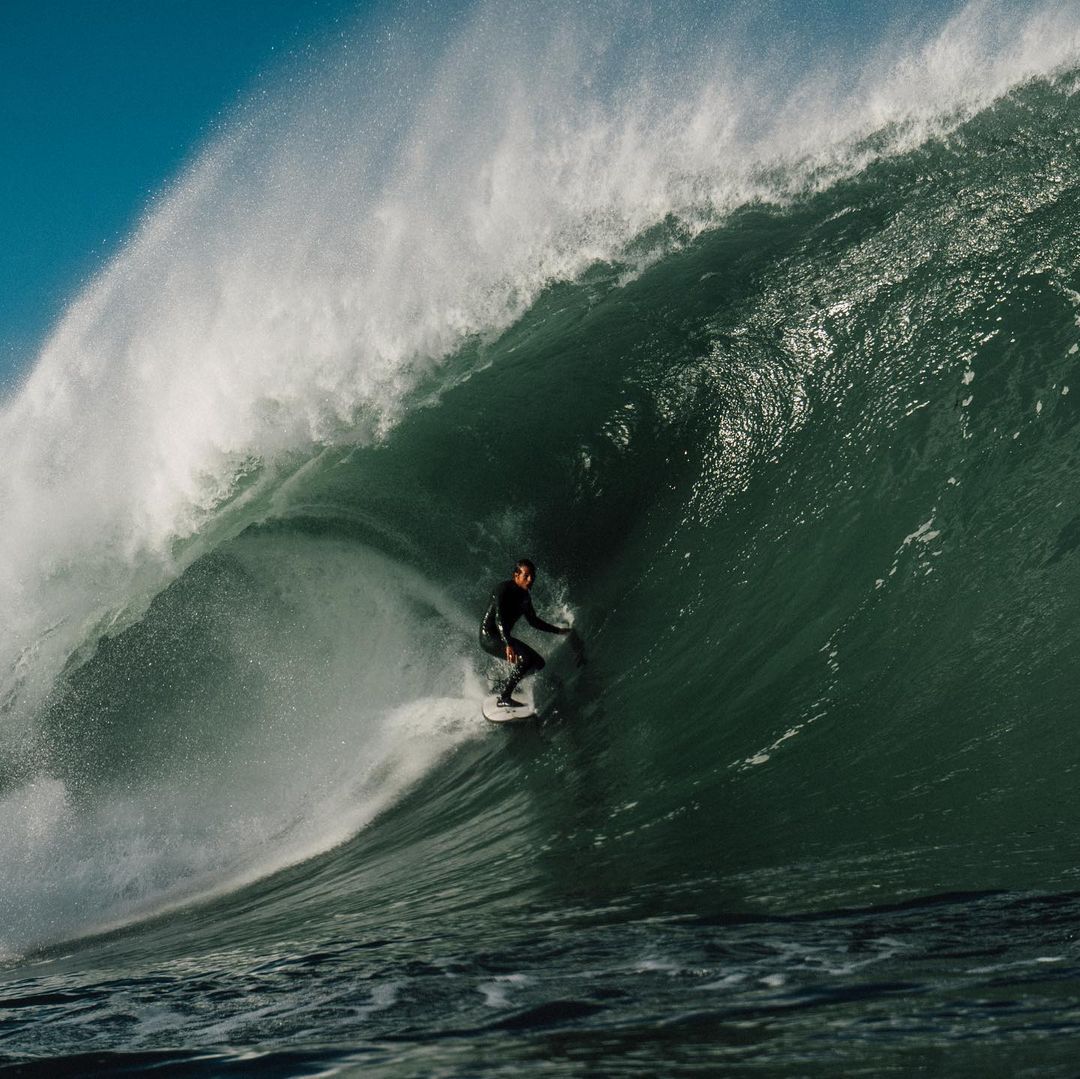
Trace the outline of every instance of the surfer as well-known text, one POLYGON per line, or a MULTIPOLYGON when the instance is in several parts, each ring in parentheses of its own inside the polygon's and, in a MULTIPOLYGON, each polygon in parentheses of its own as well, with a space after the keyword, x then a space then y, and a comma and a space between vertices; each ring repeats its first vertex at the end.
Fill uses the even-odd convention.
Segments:
POLYGON ((522 615, 534 629, 565 636, 571 632, 571 627, 561 627, 550 624, 537 616, 533 608, 530 592, 536 577, 536 566, 530 559, 521 559, 516 563, 511 580, 502 581, 494 590, 488 609, 480 625, 479 638, 481 646, 487 653, 511 664, 511 671, 501 690, 497 690, 497 707, 502 708, 520 708, 523 702, 513 700, 512 693, 524 676, 540 671, 545 665, 543 657, 528 645, 510 635, 515 624, 522 615))

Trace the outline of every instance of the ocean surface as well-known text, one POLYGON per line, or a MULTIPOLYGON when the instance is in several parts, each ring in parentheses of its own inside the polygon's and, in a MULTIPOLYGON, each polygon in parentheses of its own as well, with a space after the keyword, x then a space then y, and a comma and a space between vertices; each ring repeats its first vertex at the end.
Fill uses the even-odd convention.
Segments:
POLYGON ((0 600, 0 1062, 14 1074, 311 1075, 1075 1075, 1080 1005, 1080 19, 1074 5, 977 3, 847 37, 825 52, 807 25, 695 4, 407 6, 371 17, 238 111, 153 207, 117 258, 72 304, 0 414, 0 600), (583 647, 525 631, 549 662, 533 687, 541 718, 511 730, 479 715, 493 668, 475 638, 490 589, 525 554, 540 565, 533 599, 543 617, 573 623, 583 647))

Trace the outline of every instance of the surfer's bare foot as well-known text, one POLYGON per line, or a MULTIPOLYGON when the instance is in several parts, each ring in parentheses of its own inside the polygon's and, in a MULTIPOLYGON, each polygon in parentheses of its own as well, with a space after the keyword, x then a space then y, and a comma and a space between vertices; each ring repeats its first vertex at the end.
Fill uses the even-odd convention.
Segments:
POLYGON ((525 703, 512 698, 505 698, 499 697, 496 702, 498 708, 518 708, 524 706, 525 703))

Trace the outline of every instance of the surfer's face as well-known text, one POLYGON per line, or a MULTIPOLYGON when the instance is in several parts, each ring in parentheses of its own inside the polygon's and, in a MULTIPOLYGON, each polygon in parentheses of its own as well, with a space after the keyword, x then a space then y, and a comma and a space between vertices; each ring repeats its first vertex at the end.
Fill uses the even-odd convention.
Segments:
POLYGON ((518 586, 527 590, 531 589, 534 579, 533 573, 528 569, 524 567, 520 567, 514 570, 513 580, 518 586))

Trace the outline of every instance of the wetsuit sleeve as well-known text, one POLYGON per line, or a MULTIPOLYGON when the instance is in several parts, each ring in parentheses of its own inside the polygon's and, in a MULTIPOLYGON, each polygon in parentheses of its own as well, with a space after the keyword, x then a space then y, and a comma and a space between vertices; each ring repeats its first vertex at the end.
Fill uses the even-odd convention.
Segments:
POLYGON ((526 597, 523 613, 527 621, 532 627, 545 632, 556 634, 562 634, 563 630, 543 620, 536 614, 532 604, 531 597, 526 597))
POLYGON ((504 647, 510 647, 508 624, 512 624, 512 613, 508 608, 509 590, 507 586, 510 582, 503 582, 496 589, 493 599, 494 622, 497 636, 504 647))

